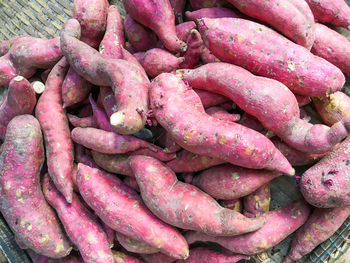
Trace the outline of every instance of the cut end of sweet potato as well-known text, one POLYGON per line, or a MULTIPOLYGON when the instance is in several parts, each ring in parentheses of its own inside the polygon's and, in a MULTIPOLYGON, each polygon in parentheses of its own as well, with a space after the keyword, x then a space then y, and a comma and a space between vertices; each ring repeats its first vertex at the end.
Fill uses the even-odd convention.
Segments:
POLYGON ((36 94, 42 94, 44 92, 45 88, 45 84, 39 81, 35 81, 31 83, 31 85, 34 90, 36 94))

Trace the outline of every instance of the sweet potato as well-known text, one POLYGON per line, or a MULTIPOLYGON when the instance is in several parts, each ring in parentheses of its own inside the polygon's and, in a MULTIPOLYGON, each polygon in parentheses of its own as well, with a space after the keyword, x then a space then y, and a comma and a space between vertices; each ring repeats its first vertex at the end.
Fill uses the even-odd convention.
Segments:
POLYGON ((241 15, 238 11, 234 11, 234 10, 221 7, 214 7, 210 8, 205 8, 193 11, 186 11, 185 14, 188 19, 194 21, 201 18, 220 18, 229 17, 238 18, 242 18, 242 13, 241 15))
POLYGON ((0 140, 4 140, 6 132, 6 128, 9 122, 15 117, 19 115, 27 114, 31 114, 33 112, 36 102, 36 96, 34 91, 27 79, 26 79, 21 76, 17 76, 11 80, 9 84, 8 93, 0 104, 0 140))
POLYGON ((241 213, 243 208, 242 200, 240 199, 232 199, 230 200, 220 200, 219 203, 222 207, 236 211, 241 213))
POLYGON ((112 251, 113 255, 113 257, 116 263, 120 263, 118 262, 125 263, 142 263, 142 261, 134 257, 128 255, 122 252, 118 251, 112 251))
POLYGON ((86 202, 105 223, 115 230, 129 237, 146 243, 159 249, 163 252, 179 259, 188 257, 188 246, 182 235, 173 228, 167 225, 154 216, 143 203, 141 199, 136 192, 124 185, 117 177, 96 169, 91 168, 79 163, 77 178, 79 189, 82 196, 86 202))
POLYGON ((348 133, 350 118, 345 119, 331 127, 319 124, 314 125, 301 119, 299 107, 294 95, 288 88, 281 83, 272 79, 255 76, 246 70, 237 66, 226 63, 209 63, 193 70, 180 70, 179 73, 192 87, 221 94, 227 97, 237 104, 241 109, 254 116, 268 129, 272 131, 289 145, 303 152, 318 153, 323 153, 332 149, 332 147, 346 137, 348 133))
POLYGON ((145 52, 134 53, 134 55, 138 60, 145 70, 149 76, 153 78, 164 72, 171 72, 177 69, 182 62, 184 62, 184 57, 177 57, 165 50, 157 48, 149 50, 145 52))
POLYGON ((169 0, 164 1, 158 0, 152 2, 145 0, 123 0, 124 7, 129 15, 135 20, 154 31, 167 49, 172 52, 176 53, 186 51, 187 46, 184 42, 179 39, 176 35, 175 24, 175 17, 170 4, 169 0))
POLYGON ((164 138, 165 136, 165 145, 164 152, 169 153, 175 153, 181 150, 183 148, 177 144, 172 136, 167 132, 166 131, 164 138))
POLYGON ((264 220, 261 218, 248 219, 239 213, 222 207, 211 197, 204 193, 194 186, 177 180, 175 173, 169 168, 156 159, 142 155, 130 157, 129 164, 134 173, 135 177, 140 188, 141 195, 143 200, 149 209, 158 217, 168 224, 185 229, 200 231, 212 235, 226 236, 237 235, 254 231, 258 229, 264 224, 264 220), (197 211, 206 211, 205 215, 197 211))
POLYGON ((153 254, 141 254, 142 259, 146 262, 149 263, 171 263, 176 261, 176 259, 167 255, 160 253, 157 253, 153 254))
POLYGON ((78 163, 82 163, 89 166, 94 168, 98 168, 99 167, 96 163, 93 159, 91 159, 93 158, 85 153, 85 149, 82 145, 78 144, 75 144, 75 148, 74 146, 75 152, 75 161, 78 163))
POLYGON ((262 1, 250 0, 242 2, 238 0, 227 0, 243 13, 249 16, 257 19, 270 25, 298 44, 305 47, 310 50, 313 44, 315 38, 314 25, 315 24, 314 19, 310 20, 309 18, 312 17, 312 13, 310 9, 307 9, 308 15, 304 15, 305 7, 302 13, 297 5, 295 5, 294 1, 286 0, 262 1))
POLYGON ((91 94, 90 93, 89 99, 93 113, 93 118, 98 126, 94 128, 99 128, 105 131, 112 132, 114 132, 114 130, 110 124, 108 117, 104 110, 99 107, 93 99, 91 94))
POLYGON ((300 183, 300 190, 307 202, 317 207, 324 208, 328 208, 344 206, 350 206, 350 179, 348 175, 350 162, 349 159, 350 136, 334 150, 305 172, 302 176, 300 183))
POLYGON ((134 49, 139 52, 146 51, 150 49, 155 48, 157 45, 157 37, 154 33, 154 32, 135 21, 130 15, 126 15, 124 22, 124 26, 126 35, 129 42, 134 49))
POLYGON ((290 251, 282 263, 290 263, 300 259, 305 255, 309 253, 319 245, 333 235, 337 230, 343 223, 350 214, 350 207, 340 207, 338 208, 332 208, 326 209, 316 208, 311 215, 304 225, 299 229, 297 231, 293 239, 290 251))
POLYGON ((339 90, 343 87, 345 78, 341 70, 327 61, 314 55, 302 46, 296 44, 280 35, 276 32, 263 25, 250 21, 237 18, 226 18, 214 19, 204 18, 197 21, 198 26, 204 42, 208 49, 217 57, 222 61, 228 62, 245 68, 255 74, 275 79, 281 82, 291 89, 294 93, 307 96, 324 96, 335 92, 339 90))
POLYGON ((229 113, 224 109, 220 107, 215 107, 215 106, 206 109, 206 113, 211 116, 217 118, 221 120, 231 121, 232 122, 236 122, 240 120, 240 115, 238 114, 233 114, 229 113))
POLYGON ((188 38, 192 30, 196 28, 196 24, 192 21, 187 21, 189 22, 186 22, 176 25, 176 33, 179 39, 185 42, 188 38))
POLYGON ((266 184, 260 187, 255 191, 247 196, 246 195, 243 199, 244 213, 246 216, 250 216, 252 217, 268 212, 270 209, 270 203, 271 199, 270 192, 270 188, 268 183, 266 183, 266 184))
POLYGON ((203 64, 206 64, 216 62, 220 62, 220 60, 212 54, 210 50, 204 45, 203 46, 201 52, 201 62, 202 60, 203 64))
POLYGON ((134 176, 128 164, 128 161, 129 155, 125 154, 118 154, 114 155, 110 154, 105 154, 92 150, 94 151, 91 151, 93 159, 98 165, 98 166, 107 171, 111 173, 119 174, 129 176, 134 176))
POLYGON ((163 149, 155 145, 153 145, 154 150, 151 150, 147 148, 142 148, 129 153, 131 156, 136 155, 143 155, 152 157, 164 162, 170 161, 176 158, 176 154, 174 153, 170 153, 166 152, 166 149, 163 149))
POLYGON ((51 68, 44 70, 40 75, 41 80, 45 83, 46 83, 47 78, 51 70, 51 68))
POLYGON ((53 259, 36 253, 32 250, 29 249, 25 252, 27 252, 33 262, 34 263, 84 263, 83 260, 79 254, 73 252, 71 253, 67 256, 63 258, 59 259, 53 259))
POLYGON ((263 134, 268 137, 267 134, 268 134, 268 130, 260 123, 258 119, 251 115, 246 113, 245 112, 242 116, 242 117, 239 122, 242 125, 249 128, 257 131, 263 134))
POLYGON ((228 101, 230 100, 226 97, 219 94, 214 93, 210 92, 200 89, 193 89, 196 93, 199 96, 204 108, 207 108, 221 104, 228 101))
POLYGON ((134 177, 125 177, 123 181, 123 183, 129 187, 137 192, 140 192, 140 190, 136 180, 134 177))
POLYGON ((260 187, 275 178, 282 174, 264 170, 256 170, 238 167, 229 164, 225 164, 207 169, 194 177, 192 184, 196 186, 214 198, 224 200, 229 200, 239 198, 247 195, 255 191, 260 187))
POLYGON ((80 118, 71 114, 67 114, 67 117, 70 123, 75 127, 88 128, 86 127, 98 128, 97 124, 94 117, 93 116, 83 117, 85 118, 80 118))
POLYGON ((56 211, 63 225, 68 236, 74 245, 78 248, 81 255, 85 262, 109 262, 113 263, 114 261, 106 234, 98 222, 96 217, 81 203, 78 196, 74 193, 71 204, 67 203, 65 199, 58 191, 48 176, 43 178, 43 191, 46 199, 49 203, 56 211))
POLYGON ((131 252, 141 254, 151 254, 159 252, 159 249, 156 248, 149 245, 149 244, 133 239, 132 239, 118 232, 116 232, 116 237, 118 241, 122 246, 124 248, 128 251, 131 252))
POLYGON ((327 97, 313 97, 312 100, 315 107, 317 111, 324 123, 330 126, 341 120, 345 117, 350 116, 350 97, 342 92, 336 92, 327 97))
POLYGON ((183 14, 186 2, 186 0, 169 0, 171 6, 173 10, 175 16, 175 20, 179 23, 183 23, 183 14))
POLYGON ((187 69, 191 69, 195 67, 198 63, 200 59, 200 56, 202 48, 203 42, 200 34, 197 30, 193 29, 192 29, 188 38, 186 42, 187 46, 187 50, 184 55, 184 60, 180 65, 179 67, 182 68, 187 69))
POLYGON ((99 222, 101 225, 101 226, 107 237, 107 240, 110 248, 113 248, 114 247, 114 243, 115 235, 116 232, 102 221, 103 220, 99 220, 99 222))
POLYGON ((295 95, 295 97, 298 103, 299 107, 302 107, 310 103, 311 102, 311 98, 308 96, 295 95))
POLYGON ((82 42, 78 40, 80 31, 80 26, 76 20, 70 19, 64 26, 61 32, 61 45, 62 51, 76 72, 81 75, 90 82, 95 85, 102 86, 112 86, 117 102, 118 111, 111 116, 111 123, 119 134, 131 134, 140 130, 144 125, 146 121, 146 113, 148 110, 148 95, 149 81, 140 68, 136 65, 123 60, 109 59, 105 59, 94 49, 82 42))
POLYGON ((40 254, 54 258, 60 258, 69 254, 72 248, 59 224, 59 222, 53 210, 47 203, 41 190, 40 181, 40 173, 44 160, 44 150, 41 129, 38 121, 32 115, 21 115, 12 119, 8 125, 6 136, 3 146, 3 150, 0 156, 0 210, 6 221, 16 236, 19 241, 29 248, 40 254))
MULTIPOLYGON (((322 24, 316 23, 315 28, 316 36, 314 44, 312 47, 311 52, 316 55, 325 59, 335 65, 345 73, 350 75, 350 41, 344 36, 322 24)), ((349 8, 349 16, 350 14, 350 6, 349 8)), ((349 26, 350 24, 350 17, 349 19, 349 26)))
POLYGON ((24 36, 20 36, 18 37, 14 37, 8 40, 6 40, 0 43, 0 56, 4 56, 9 50, 14 43, 19 39, 23 37, 26 37, 24 36))
POLYGON ((35 114, 38 119, 43 130, 44 135, 48 169, 49 174, 58 190, 62 193, 68 202, 71 202, 73 190, 71 176, 73 168, 73 156, 74 158, 73 144, 70 137, 70 133, 68 121, 64 110, 62 104, 61 90, 64 77, 67 71, 68 64, 65 58, 63 58, 54 66, 49 75, 46 84, 46 89, 39 99, 36 107, 35 114))
POLYGON ((116 100, 113 93, 112 89, 109 87, 100 87, 100 94, 103 107, 108 117, 110 118, 113 113, 117 112, 116 100))
POLYGON ((176 263, 214 263, 212 262, 219 263, 233 263, 237 262, 241 260, 248 260, 251 258, 245 255, 231 255, 223 253, 217 251, 202 247, 197 247, 190 250, 190 256, 188 259, 184 260, 177 260, 176 263))
POLYGON ((264 251, 276 245, 304 224, 308 217, 310 209, 306 202, 302 201, 296 201, 280 209, 268 212, 262 216, 266 219, 266 223, 257 231, 243 235, 230 237, 216 237, 207 235, 203 233, 190 231, 185 234, 185 236, 189 244, 191 244, 197 241, 214 242, 235 253, 247 255, 253 255, 264 251))
POLYGON ((193 10, 203 9, 204 8, 208 8, 224 6, 224 5, 228 3, 224 0, 205 0, 207 1, 199 0, 190 0, 191 6, 193 10))
POLYGON ((175 76, 167 73, 163 73, 153 80, 151 84, 150 97, 151 105, 154 115, 157 120, 167 131, 171 133, 176 142, 185 149, 197 154, 222 159, 233 164, 249 168, 253 168, 275 170, 287 174, 294 174, 294 170, 283 156, 266 137, 254 131, 232 122, 222 121, 212 117, 206 114, 198 96, 193 90, 188 88, 183 81, 175 76), (181 111, 177 111, 180 107, 181 111), (205 118, 205 122, 201 121, 205 118))
POLYGON ((55 65, 62 56, 62 53, 60 47, 60 39, 56 38, 49 40, 40 39, 29 36, 23 36, 15 40, 6 54, 0 58, 0 86, 7 86, 11 80, 18 75, 20 75, 27 79, 31 77, 35 74, 37 69, 45 69, 50 68, 55 65))
POLYGON ((316 21, 319 21, 323 23, 330 23, 336 26, 340 26, 349 29, 350 23, 350 8, 347 3, 343 0, 306 0, 314 16, 316 21))

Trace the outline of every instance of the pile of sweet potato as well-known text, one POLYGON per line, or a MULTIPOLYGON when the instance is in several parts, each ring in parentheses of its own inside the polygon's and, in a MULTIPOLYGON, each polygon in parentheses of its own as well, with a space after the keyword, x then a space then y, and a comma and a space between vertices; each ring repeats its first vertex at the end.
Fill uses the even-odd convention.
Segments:
POLYGON ((350 214, 350 98, 341 91, 345 82, 345 74, 350 74, 350 42, 334 30, 332 26, 350 27, 350 7, 342 0, 251 0, 245 1, 225 0, 122 0, 127 14, 122 18, 117 7, 109 4, 107 0, 74 0, 73 17, 63 26, 59 37, 50 40, 21 36, 0 43, 0 85, 8 87, 7 95, 0 104, 0 210, 11 229, 19 246, 26 249, 34 262, 146 262, 150 263, 183 262, 237 262, 264 252, 295 232, 292 244, 284 263, 299 260, 332 235, 350 214), (270 212, 270 180, 283 175, 293 176, 304 198, 270 212), (295 176, 294 166, 310 166, 302 176, 295 176), (317 111, 321 121, 310 122, 309 110, 317 111))

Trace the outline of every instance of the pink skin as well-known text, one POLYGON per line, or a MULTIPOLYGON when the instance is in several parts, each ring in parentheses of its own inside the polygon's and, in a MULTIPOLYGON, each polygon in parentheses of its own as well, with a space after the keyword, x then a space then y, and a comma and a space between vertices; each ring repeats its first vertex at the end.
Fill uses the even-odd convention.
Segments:
POLYGON ((20 76, 17 76, 11 80, 9 84, 8 93, 0 104, 0 140, 4 140, 8 123, 15 117, 19 115, 28 114, 32 113, 37 101, 36 99, 36 95, 28 80, 20 76))
POLYGON ((116 154, 118 155, 105 154, 95 151, 91 151, 92 156, 97 165, 103 169, 111 173, 123 175, 130 176, 134 177, 132 171, 128 165, 128 161, 129 155, 125 154, 116 154))
POLYGON ((222 61, 228 62, 245 68, 255 74, 275 79, 281 82, 291 89, 294 93, 306 96, 324 96, 339 90, 343 87, 345 80, 343 73, 335 66, 323 59, 315 56, 305 48, 296 44, 269 28, 260 24, 251 21, 235 18, 227 18, 213 19, 205 18, 197 21, 198 27, 207 48, 217 57, 222 61))
POLYGON ((141 148, 147 148, 157 152, 157 149, 151 144, 147 142, 130 135, 120 135, 114 132, 108 132, 100 129, 92 128, 83 128, 77 127, 72 130, 71 135, 72 140, 77 143, 82 145, 87 148, 103 153, 112 154, 117 154, 124 153, 137 150, 141 148))
POLYGON ((97 48, 103 37, 106 27, 107 14, 109 5, 107 0, 75 0, 73 8, 73 18, 79 21, 81 28, 81 40, 89 45, 94 48, 97 48))
POLYGON ((125 185, 116 177, 100 170, 91 168, 79 163, 77 179, 80 192, 85 201, 106 224, 116 231, 137 240, 158 248, 163 252, 179 259, 188 257, 188 246, 186 242, 179 232, 161 221, 151 213, 143 203, 141 199, 136 192, 125 185), (115 204, 119 204, 117 207, 115 204))
POLYGON ((350 214, 350 207, 337 207, 339 208, 322 209, 316 208, 304 225, 297 231, 293 239, 290 251, 282 263, 291 263, 300 259, 305 255, 309 253, 313 250, 320 244, 325 241, 332 236, 348 217, 350 214))
POLYGON ((350 179, 348 175, 349 169, 349 158, 350 136, 346 140, 341 143, 338 147, 316 164, 307 170, 303 175, 300 182, 300 190, 306 201, 314 206, 322 208, 329 208, 343 206, 350 206, 350 196, 349 191, 350 187, 350 179))
POLYGON ((192 185, 178 181, 174 172, 169 168, 156 159, 142 155, 130 157, 129 165, 133 171, 141 192, 142 199, 150 210, 158 217, 165 222, 172 225, 183 229, 200 231, 210 235, 219 236, 223 236, 238 235, 254 231, 260 228, 264 223, 263 218, 249 219, 238 213, 222 207, 211 197, 192 185), (206 211, 205 215, 198 211, 206 211))
POLYGON ((193 29, 190 34, 190 35, 187 40, 187 50, 184 55, 184 61, 180 64, 179 68, 189 69, 193 69, 198 63, 199 61, 203 43, 201 36, 197 30, 193 29))
POLYGON ((212 250, 207 248, 202 247, 198 247, 190 250, 190 256, 188 259, 184 260, 177 260, 176 263, 214 263, 212 262, 219 263, 233 263, 237 262, 241 260, 248 260, 251 258, 250 257, 243 255, 230 255, 212 250))
POLYGON ((259 133, 232 122, 222 121, 206 114, 199 97, 192 89, 187 87, 183 81, 174 75, 163 73, 152 81, 150 95, 151 107, 157 121, 170 133, 178 144, 185 149, 194 153, 211 157, 222 159, 233 164, 249 168, 260 169, 264 169, 279 171, 285 174, 294 175, 294 170, 283 156, 273 145, 268 139, 259 133))
POLYGON ((89 99, 92 109, 93 113, 93 117, 98 127, 99 128, 106 131, 110 132, 114 132, 114 130, 110 124, 108 117, 104 110, 97 106, 96 102, 93 99, 91 94, 90 93, 89 99))
POLYGON ((176 261, 176 259, 174 258, 161 253, 157 253, 153 254, 141 254, 142 259, 146 262, 149 263, 172 263, 176 261))
POLYGON ((269 133, 269 132, 261 123, 260 121, 253 116, 246 113, 245 112, 242 116, 242 117, 239 122, 242 125, 249 128, 259 132, 270 138, 269 133))
POLYGON ((210 50, 204 45, 203 46, 201 52, 201 60, 203 63, 204 64, 212 63, 216 62, 220 62, 220 60, 212 54, 210 50))
POLYGON ((114 246, 114 241, 116 232, 102 221, 103 220, 99 220, 99 222, 101 225, 101 226, 107 237, 107 240, 110 248, 113 248, 114 246))
POLYGON ((218 105, 223 103, 229 101, 229 99, 219 94, 214 93, 200 89, 193 89, 196 93, 199 96, 204 108, 206 109, 210 107, 218 105))
POLYGON ((29 36, 24 36, 17 39, 12 45, 6 54, 0 58, 0 86, 7 86, 12 78, 20 75, 28 79, 34 75, 38 69, 45 69, 50 68, 55 65, 62 56, 62 53, 60 47, 60 39, 56 38, 49 40, 40 39, 29 36))
POLYGON ((227 0, 241 12, 249 16, 257 19, 270 25, 296 43, 310 50, 313 44, 315 38, 314 25, 315 24, 314 19, 310 19, 311 12, 310 8, 308 11, 309 15, 305 15, 305 6, 302 12, 297 5, 293 1, 287 0, 274 0, 267 2, 262 0, 258 1, 254 0, 249 0, 242 2, 238 0, 227 0))
POLYGON ((326 125, 331 126, 343 119, 345 117, 350 116, 350 97, 342 92, 336 92, 325 98, 323 97, 312 97, 313 103, 319 115, 323 121, 326 125))
POLYGON ((221 18, 225 17, 242 18, 242 14, 238 11, 234 11, 234 10, 221 7, 214 7, 210 8, 205 8, 194 11, 192 12, 188 11, 187 10, 185 14, 188 19, 194 21, 201 18, 221 18))
POLYGON ((182 41, 176 36, 175 23, 175 17, 169 1, 153 1, 151 2, 147 0, 123 0, 124 7, 128 14, 134 19, 141 24, 153 30, 168 50, 175 53, 182 52, 186 51, 186 44, 182 41))
POLYGON ((164 152, 169 153, 175 153, 181 150, 183 148, 177 144, 172 136, 167 132, 166 131, 165 138, 165 145, 164 152))
POLYGON ((265 213, 269 211, 270 209, 270 202, 271 200, 269 183, 266 184, 260 187, 255 191, 247 196, 243 197, 244 215, 245 215, 249 217, 254 217, 265 213))
POLYGON ((174 13, 176 21, 179 23, 183 23, 183 13, 185 8, 186 0, 169 0, 169 1, 174 13))
POLYGON ((143 263, 142 261, 134 257, 128 255, 124 253, 117 251, 112 251, 114 259, 116 263, 120 262, 125 263, 143 263))
POLYGON ((179 39, 185 42, 188 38, 192 30, 196 28, 196 24, 192 21, 187 21, 189 22, 186 22, 176 25, 176 33, 179 39))
POLYGON ((78 144, 75 144, 75 148, 74 146, 75 152, 75 161, 78 163, 82 163, 91 167, 95 168, 99 168, 99 166, 93 159, 93 158, 85 153, 85 149, 82 145, 78 144))
POLYGON ((47 79, 45 91, 40 97, 36 106, 35 115, 39 121, 43 131, 44 135, 47 160, 49 174, 58 190, 65 196, 66 200, 70 203, 72 199, 73 188, 72 183, 71 176, 73 168, 73 156, 74 158, 73 144, 71 140, 68 120, 62 105, 62 99, 61 94, 64 77, 67 71, 68 64, 65 58, 63 58, 54 66, 47 79))
POLYGON ((114 261, 106 234, 94 215, 79 201, 79 197, 74 193, 73 194, 72 204, 68 204, 64 198, 55 187, 53 183, 47 175, 43 181, 43 191, 46 199, 49 203, 56 211, 60 220, 63 225, 68 236, 72 242, 79 250, 82 257, 85 262, 107 262, 114 263, 114 261))
POLYGON ((166 149, 163 149, 155 145, 153 145, 153 147, 156 151, 145 148, 139 149, 129 153, 131 156, 136 155, 143 155, 152 157, 164 162, 170 161, 176 158, 176 154, 174 153, 170 153, 166 152, 166 149))
POLYGON ((130 15, 126 15, 124 22, 124 26, 126 35, 129 42, 134 49, 138 52, 146 51, 148 50, 156 47, 158 42, 157 37, 154 32, 135 21, 130 15))
POLYGON ((123 181, 123 183, 132 189, 139 193, 140 191, 139 187, 135 178, 131 177, 125 177, 123 181))
POLYGON ((0 56, 4 56, 9 50, 14 43, 19 39, 23 37, 27 37, 25 36, 21 36, 19 37, 14 37, 8 40, 4 41, 0 43, 0 56))
POLYGON ((204 0, 206 1, 200 0, 190 0, 191 6, 193 10, 196 10, 206 8, 219 7, 224 5, 228 3, 227 2, 223 0, 204 0))
POLYGON ((84 79, 76 73, 72 67, 70 67, 63 83, 62 87, 62 91, 63 107, 66 108, 71 106, 77 103, 81 102, 87 98, 89 93, 90 93, 91 88, 91 84, 89 83, 84 79))
POLYGON ((311 102, 311 98, 308 96, 295 95, 296 100, 297 100, 299 108, 300 107, 302 107, 309 104, 311 102))
POLYGON ((315 18, 315 20, 324 23, 330 23, 334 25, 350 29, 350 8, 347 3, 343 0, 306 0, 315 18))
POLYGON ((70 255, 60 259, 54 259, 46 257, 47 256, 40 255, 29 249, 29 250, 26 251, 29 255, 33 263, 84 263, 82 257, 81 259, 80 255, 74 255, 78 253, 71 252, 70 255))
POLYGON ((52 69, 51 68, 44 70, 40 75, 40 77, 44 84, 45 83, 46 83, 48 76, 52 69))
POLYGON ((101 87, 100 90, 100 94, 102 103, 105 111, 109 119, 113 113, 117 112, 116 100, 113 93, 112 89, 109 87, 101 87))
POLYGON ((105 59, 95 50, 76 38, 79 37, 80 27, 76 20, 71 19, 65 24, 61 34, 62 50, 73 68, 78 73, 94 85, 101 86, 111 86, 114 92, 116 98, 118 111, 116 117, 112 123, 117 132, 121 134, 132 134, 140 130, 144 125, 146 121, 145 113, 148 111, 148 96, 149 81, 138 66, 123 60, 105 59))
POLYGON ((22 115, 16 117, 9 123, 5 140, 3 146, 3 150, 0 156, 0 186, 0 210, 6 221, 20 242, 37 253, 54 258, 61 258, 69 254, 72 249, 69 242, 59 224, 58 219, 52 209, 47 203, 41 190, 40 181, 40 173, 44 160, 44 150, 41 129, 38 121, 32 115, 22 115), (45 236, 45 242, 42 241, 45 236))
POLYGON ((314 125, 305 121, 300 118, 300 113, 298 104, 293 93, 285 86, 279 82, 271 79, 255 76, 244 69, 237 66, 226 63, 210 63, 193 70, 184 70, 182 76, 192 87, 203 89, 207 91, 218 93, 227 97, 237 104, 241 109, 254 116, 268 129, 272 131, 289 145, 303 152, 318 153, 323 153, 331 150, 333 146, 339 142, 347 136, 350 122, 350 117, 345 119, 331 127, 319 124, 314 125))
POLYGON ((240 115, 238 114, 233 114, 229 113, 224 109, 220 107, 211 107, 206 109, 206 113, 211 116, 219 119, 222 120, 233 122, 238 122, 240 119, 240 115))
POLYGON ((153 247, 146 243, 130 238, 120 233, 116 232, 116 237, 118 241, 122 246, 124 248, 128 251, 133 253, 142 254, 151 254, 159 252, 159 249, 153 247))
POLYGON ((240 214, 242 211, 243 207, 242 200, 240 199, 233 199, 229 200, 220 200, 219 203, 222 207, 239 212, 240 214))
POLYGON ((83 117, 85 118, 80 118, 76 116, 69 114, 67 114, 68 119, 71 124, 75 127, 79 127, 83 128, 90 127, 97 128, 97 124, 94 117, 93 116, 83 117))
MULTIPOLYGON (((316 38, 313 46, 311 52, 317 56, 321 57, 325 59, 335 65, 345 73, 350 75, 350 41, 346 37, 331 29, 324 25, 316 23, 315 28, 316 38)), ((350 14, 350 6, 349 8, 349 16, 350 14)), ((349 19, 349 26, 350 24, 350 17, 349 19)))
POLYGON ((191 244, 197 241, 210 242, 214 242, 235 253, 247 255, 253 255, 264 251, 276 245, 304 224, 308 217, 310 210, 308 204, 303 201, 296 201, 282 208, 267 213, 262 216, 266 219, 265 225, 257 231, 243 235, 230 237, 217 237, 211 236, 198 232, 187 232, 185 236, 189 244, 191 244))
POLYGON ((124 31, 123 20, 118 10, 118 7, 114 5, 110 5, 108 9, 107 22, 106 31, 102 40, 99 46, 99 51, 102 56, 106 58, 118 59, 122 58, 122 54, 120 46, 125 46, 124 31))
POLYGON ((171 72, 177 69, 182 62, 184 62, 184 57, 177 57, 167 51, 162 49, 155 48, 147 51, 148 52, 143 52, 135 53, 134 55, 138 60, 149 76, 153 78, 164 72, 171 72))
POLYGON ((264 170, 257 170, 242 168, 228 164, 225 164, 207 169, 194 177, 192 184, 196 186, 214 198, 224 200, 229 200, 239 198, 248 195, 275 178, 281 175, 281 174, 264 170))

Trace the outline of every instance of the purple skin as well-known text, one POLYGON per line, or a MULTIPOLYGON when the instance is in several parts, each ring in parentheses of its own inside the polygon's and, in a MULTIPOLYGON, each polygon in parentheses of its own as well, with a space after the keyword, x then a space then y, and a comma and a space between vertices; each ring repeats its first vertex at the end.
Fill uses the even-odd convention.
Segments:
POLYGON ((188 21, 177 25, 176 28, 176 33, 179 39, 180 39, 185 42, 188 38, 192 30, 196 28, 196 24, 192 21, 188 21))
POLYGON ((266 26, 247 20, 236 18, 224 18, 214 19, 204 18, 196 21, 203 40, 208 49, 217 57, 222 61, 241 66, 255 74, 275 79, 283 83, 295 93, 306 96, 324 96, 335 92, 341 90, 345 82, 344 74, 335 66, 325 60, 314 55, 305 48, 292 42, 266 26))
POLYGON ((117 112, 117 109, 116 100, 113 93, 112 89, 109 87, 100 87, 100 94, 103 106, 104 109, 109 119, 113 113, 117 112))
POLYGON ((75 144, 75 148, 74 146, 75 152, 75 161, 78 163, 82 163, 89 166, 93 168, 99 168, 99 166, 93 159, 93 158, 85 153, 85 149, 82 145, 78 144, 75 144))
POLYGON ((187 46, 184 42, 179 39, 176 35, 175 22, 175 17, 173 12, 169 1, 159 1, 137 0, 123 0, 124 7, 128 14, 134 19, 145 26, 151 29, 155 32, 166 48, 170 51, 174 53, 182 52, 186 51, 187 46))
POLYGON ((10 81, 7 95, 0 103, 0 141, 4 140, 8 123, 15 117, 19 115, 28 114, 32 113, 37 101, 36 99, 36 95, 28 80, 20 76, 17 76, 10 81))
POLYGON ((32 115, 21 115, 12 119, 8 125, 5 139, 0 157, 0 210, 7 223, 16 236, 17 239, 27 247, 33 249, 37 253, 54 258, 61 258, 69 254, 72 248, 69 241, 66 237, 53 210, 47 203, 42 192, 40 182, 40 172, 45 159, 43 141, 40 124, 32 115))
POLYGON ((254 217, 265 213, 269 211, 270 209, 270 203, 271 199, 270 192, 270 187, 268 183, 260 187, 255 191, 247 196, 243 197, 244 215, 248 217, 254 217))
MULTIPOLYGON (((93 113, 93 117, 98 127, 99 128, 106 131, 110 132, 114 132, 114 130, 110 124, 107 114, 99 107, 98 107, 96 103, 93 99, 91 94, 90 93, 89 99, 92 109, 93 113)), ((113 98, 115 97, 112 94, 113 98)))
POLYGON ((125 185, 126 185, 132 189, 139 193, 140 191, 140 189, 135 178, 131 177, 125 177, 123 181, 125 185))
POLYGON ((294 94, 298 103, 299 107, 302 107, 309 104, 311 102, 311 98, 309 96, 305 96, 299 95, 294 94))
POLYGON ((300 190, 306 201, 314 206, 322 208, 330 208, 350 205, 350 177, 348 176, 350 169, 350 155, 349 151, 350 143, 350 137, 347 137, 338 147, 316 164, 307 170, 303 175, 300 182, 300 190))
POLYGON ((122 234, 123 233, 116 232, 116 238, 123 248, 130 252, 140 254, 151 254, 159 252, 159 249, 153 247, 146 243, 130 238, 122 234))
POLYGON ((79 197, 73 192, 72 204, 68 204, 64 198, 55 187, 50 178, 47 175, 43 180, 43 191, 46 199, 49 203, 56 211, 60 220, 63 225, 68 236, 72 242, 79 250, 82 257, 85 262, 108 263, 114 263, 114 261, 106 234, 94 215, 79 201, 79 197))
POLYGON ((129 42, 135 51, 140 52, 146 51, 148 50, 156 47, 158 42, 157 37, 154 32, 135 21, 130 15, 126 15, 124 22, 124 26, 126 35, 129 42))
POLYGON ((190 35, 187 40, 187 50, 184 55, 184 60, 179 66, 179 68, 186 69, 192 69, 197 65, 199 61, 203 43, 201 36, 197 30, 193 29, 192 31, 191 29, 190 35))
POLYGON ((192 244, 197 241, 210 242, 214 242, 235 253, 247 255, 253 255, 264 251, 276 245, 304 224, 308 217, 310 212, 309 205, 303 201, 296 201, 280 209, 268 212, 262 216, 266 219, 266 223, 257 231, 243 235, 228 237, 217 237, 211 236, 198 232, 190 231, 185 234, 186 239, 189 244, 192 244))
POLYGON ((155 117, 160 124, 171 134, 177 143, 185 149, 194 153, 211 157, 222 159, 233 164, 248 168, 259 169, 265 169, 277 171, 290 175, 294 175, 294 170, 285 158, 273 145, 268 139, 259 133, 232 122, 222 121, 206 114, 202 104, 198 96, 192 89, 188 88, 182 80, 174 75, 166 73, 163 73, 153 80, 151 84, 150 100, 152 109, 155 117))
POLYGON ((67 114, 68 119, 71 124, 75 127, 79 127, 83 128, 90 127, 94 128, 98 128, 98 126, 95 120, 94 116, 90 116, 82 118, 80 118, 76 116, 69 114, 67 114))
POLYGON ((240 67, 226 63, 210 63, 202 66, 193 70, 180 70, 183 79, 187 81, 192 87, 206 90, 207 91, 218 93, 227 97, 237 104, 243 110, 257 118, 265 127, 273 132, 289 145, 302 152, 317 153, 324 153, 330 151, 334 146, 348 135, 348 128, 350 131, 350 117, 345 118, 331 127, 319 124, 314 125, 305 121, 300 118, 300 113, 298 104, 293 93, 285 86, 279 82, 271 79, 256 76, 244 69, 240 67), (249 91, 249 96, 246 95, 249 91))
POLYGON ((224 207, 228 209, 234 210, 241 213, 243 208, 242 200, 238 198, 239 199, 224 200, 220 200, 219 203, 222 207, 224 207))
POLYGON ((238 11, 234 11, 234 10, 221 7, 213 7, 211 8, 205 8, 193 11, 192 12, 188 11, 187 10, 185 14, 188 19, 194 21, 201 18, 222 18, 226 17, 239 18, 243 18, 243 15, 238 11))
POLYGON ((197 94, 199 96, 204 108, 206 109, 210 107, 218 105, 228 101, 230 100, 226 97, 222 95, 215 93, 214 93, 200 89, 193 89, 197 94))
POLYGON ((176 22, 180 24, 183 23, 183 13, 185 8, 186 0, 169 0, 170 3, 174 13, 176 22))
POLYGON ((114 241, 116 232, 101 220, 99 220, 99 224, 100 223, 102 228, 106 234, 108 243, 109 243, 110 248, 113 248, 114 246, 114 241))

